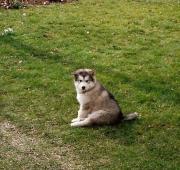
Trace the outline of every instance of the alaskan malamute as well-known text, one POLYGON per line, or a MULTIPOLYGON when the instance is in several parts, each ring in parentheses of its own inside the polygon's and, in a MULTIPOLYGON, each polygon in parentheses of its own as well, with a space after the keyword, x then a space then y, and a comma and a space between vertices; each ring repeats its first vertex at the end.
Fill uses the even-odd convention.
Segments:
POLYGON ((123 116, 123 114, 118 104, 113 95, 109 92, 96 80, 95 73, 93 70, 89 69, 78 69, 73 73, 74 77, 74 84, 76 89, 77 95, 77 99, 80 105, 80 108, 78 112, 78 117, 72 120, 71 122, 71 126, 75 127, 88 126, 95 125, 99 125, 114 124, 119 122, 123 120, 131 120, 137 118, 138 114, 137 112, 133 113, 126 115, 128 116, 123 116))

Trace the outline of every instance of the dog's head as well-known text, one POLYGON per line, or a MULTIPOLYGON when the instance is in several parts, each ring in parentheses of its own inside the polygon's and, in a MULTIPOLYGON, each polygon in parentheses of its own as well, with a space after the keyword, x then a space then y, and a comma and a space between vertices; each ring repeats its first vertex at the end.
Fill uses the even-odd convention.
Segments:
POLYGON ((74 78, 74 82, 76 89, 78 93, 84 93, 89 91, 94 88, 96 83, 95 72, 93 70, 89 69, 80 69, 76 70, 74 73, 73 71, 74 78))

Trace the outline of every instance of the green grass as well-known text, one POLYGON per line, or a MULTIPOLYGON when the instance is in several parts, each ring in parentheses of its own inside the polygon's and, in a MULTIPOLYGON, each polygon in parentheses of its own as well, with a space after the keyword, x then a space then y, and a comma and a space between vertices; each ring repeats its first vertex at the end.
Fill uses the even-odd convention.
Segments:
POLYGON ((180 84, 180 66, 179 62, 180 48, 179 1, 152 0, 148 1, 142 0, 137 1, 127 0, 99 0, 95 1, 81 0, 76 3, 60 5, 39 6, 18 10, 6 10, 0 9, 0 33, 10 26, 15 32, 10 35, 0 36, 0 123, 1 131, 0 163, 0 169, 101 169, 110 169, 114 170, 125 169, 140 169, 145 170, 164 169, 175 170, 180 168, 179 150, 180 146, 179 136, 180 84), (127 122, 114 126, 108 126, 92 128, 73 128, 69 125, 72 118, 76 116, 78 108, 71 72, 78 68, 95 68, 99 80, 115 95, 125 113, 136 111, 141 113, 141 119, 131 122, 127 122))

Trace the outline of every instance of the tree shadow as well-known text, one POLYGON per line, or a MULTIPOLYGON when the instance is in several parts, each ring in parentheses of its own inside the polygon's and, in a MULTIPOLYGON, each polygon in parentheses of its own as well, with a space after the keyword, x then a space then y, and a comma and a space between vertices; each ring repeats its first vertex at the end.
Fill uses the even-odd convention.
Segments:
POLYGON ((26 54, 30 55, 30 56, 38 58, 43 60, 44 59, 48 59, 53 58, 54 61, 55 59, 55 61, 60 59, 62 57, 59 55, 53 54, 53 55, 48 51, 46 50, 42 50, 36 47, 32 46, 29 45, 22 41, 20 41, 12 35, 9 35, 5 36, 1 36, 0 40, 0 44, 1 43, 7 44, 14 48, 18 51, 22 51, 26 54))
POLYGON ((159 97, 159 99, 163 99, 163 102, 168 102, 166 103, 173 102, 174 104, 178 104, 180 100, 180 91, 179 93, 171 82, 165 82, 160 79, 156 79, 151 76, 145 75, 145 73, 142 73, 142 76, 137 79, 138 78, 133 78, 124 73, 119 70, 118 72, 113 70, 113 68, 104 66, 105 65, 98 64, 98 65, 94 63, 90 58, 88 61, 88 63, 84 63, 72 57, 68 58, 69 56, 66 54, 53 54, 49 51, 45 49, 43 50, 33 46, 28 45, 24 42, 19 40, 13 36, 2 36, 0 39, 0 43, 4 43, 9 45, 18 50, 24 51, 27 54, 35 58, 37 58, 43 60, 51 60, 51 61, 56 63, 57 62, 63 66, 63 67, 67 67, 71 70, 78 69, 76 68, 84 67, 88 64, 88 67, 94 68, 99 72, 100 72, 105 75, 111 80, 113 74, 113 77, 119 77, 119 81, 123 82, 121 83, 129 84, 137 89, 146 93, 156 93, 159 97))
MULTIPOLYGON (((173 102, 174 104, 178 104, 180 100, 180 93, 176 90, 171 90, 172 86, 171 82, 167 82, 165 85, 163 81, 161 81, 147 75, 142 75, 144 76, 138 78, 133 78, 124 73, 120 71, 114 71, 114 69, 100 64, 95 64, 92 60, 88 60, 88 67, 96 68, 96 70, 102 74, 106 75, 109 80, 113 81, 112 74, 114 78, 115 77, 119 77, 119 81, 125 84, 129 84, 140 91, 142 91, 147 94, 148 93, 155 93, 159 95, 159 99, 163 98, 163 102, 170 103, 168 102, 173 102)), ((0 38, 0 43, 4 43, 9 45, 16 49, 16 50, 20 50, 29 55, 36 58, 46 61, 50 61, 61 64, 62 67, 67 67, 71 70, 75 70, 77 66, 82 67, 83 65, 80 60, 76 60, 74 57, 74 60, 70 59, 66 60, 67 55, 51 54, 49 51, 40 49, 37 47, 29 45, 22 41, 20 41, 12 36, 9 36, 0 38)), ((138 126, 141 120, 131 121, 123 122, 117 125, 111 126, 98 127, 94 127, 93 130, 98 130, 98 134, 103 134, 106 138, 114 140, 121 144, 126 145, 131 145, 134 143, 136 143, 139 135, 143 135, 138 130, 138 126)), ((113 86, 117 86, 114 83, 113 86)), ((3 105, 0 107, 3 108, 3 105)))

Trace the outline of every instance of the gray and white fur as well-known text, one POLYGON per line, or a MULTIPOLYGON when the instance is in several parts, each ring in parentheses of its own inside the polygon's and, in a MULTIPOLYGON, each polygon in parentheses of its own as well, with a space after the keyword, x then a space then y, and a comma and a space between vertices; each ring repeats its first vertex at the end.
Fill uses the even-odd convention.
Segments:
POLYGON ((77 95, 77 99, 80 105, 77 118, 76 118, 71 121, 71 126, 76 127, 81 127, 95 125, 103 125, 114 124, 119 122, 123 120, 132 120, 138 117, 138 113, 131 113, 128 115, 124 117, 122 112, 118 104, 113 95, 109 92, 96 80, 95 73, 93 70, 89 69, 78 69, 73 73, 74 77, 74 84, 76 89, 77 95))

